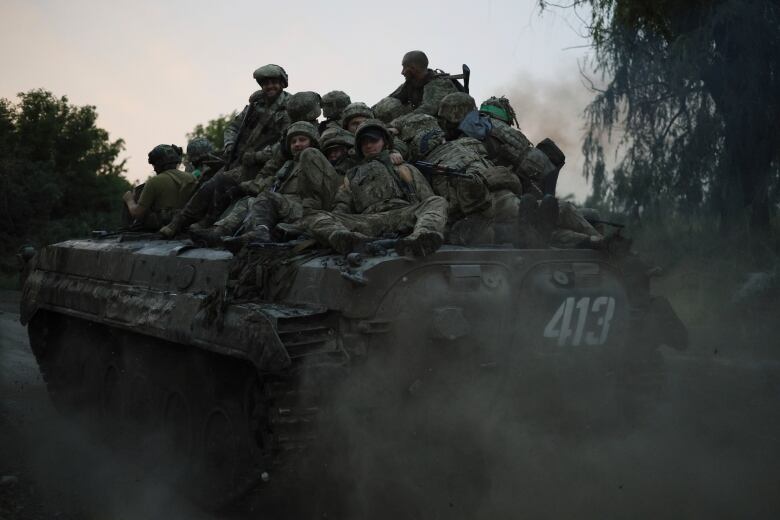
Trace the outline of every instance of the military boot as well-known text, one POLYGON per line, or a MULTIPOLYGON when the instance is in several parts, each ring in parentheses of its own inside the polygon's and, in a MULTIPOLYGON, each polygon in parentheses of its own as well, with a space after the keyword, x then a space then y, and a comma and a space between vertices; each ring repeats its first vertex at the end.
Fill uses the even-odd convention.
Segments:
POLYGON ((521 248, 536 248, 543 247, 544 243, 534 225, 538 220, 538 206, 536 200, 532 194, 524 194, 520 199, 518 206, 518 228, 517 245, 521 248))
POLYGON ((218 227, 207 228, 209 229, 197 230, 193 230, 189 232, 189 236, 194 243, 200 245, 204 245, 207 247, 220 247, 223 245, 222 241, 222 237, 228 233, 225 229, 218 227))
POLYGON ((396 244, 396 251, 399 256, 404 256, 410 252, 413 256, 422 257, 429 255, 437 251, 441 246, 443 242, 443 236, 437 231, 425 231, 415 232, 408 236, 399 239, 396 244))
POLYGON ((172 219, 168 224, 159 229, 159 233, 166 239, 172 239, 183 229, 184 225, 184 218, 181 212, 178 212, 172 219))
POLYGON ((331 233, 328 239, 332 248, 340 254, 347 254, 353 251, 360 244, 370 241, 371 238, 363 234, 346 230, 338 230, 331 233))
POLYGON ((227 249, 235 254, 246 245, 252 243, 269 243, 273 241, 270 231, 266 226, 257 226, 254 230, 235 237, 230 237, 222 238, 222 245, 227 249))

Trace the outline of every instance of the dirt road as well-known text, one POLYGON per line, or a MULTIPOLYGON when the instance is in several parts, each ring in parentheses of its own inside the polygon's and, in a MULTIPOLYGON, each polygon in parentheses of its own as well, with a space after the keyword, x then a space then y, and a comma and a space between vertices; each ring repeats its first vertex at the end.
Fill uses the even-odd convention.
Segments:
MULTIPOLYGON (((498 448, 499 456, 485 460, 490 469, 490 482, 479 506, 470 508, 468 518, 557 517, 662 517, 771 518, 780 515, 780 405, 780 362, 768 360, 724 358, 714 350, 699 348, 686 355, 664 352, 670 369, 666 393, 659 407, 636 429, 601 435, 570 436, 517 430, 507 434, 498 448)), ((148 478, 75 423, 63 420, 52 409, 27 342, 25 329, 18 323, 13 293, 1 293, 0 302, 0 476, 8 477, 0 487, 0 519, 86 518, 210 518, 148 478)), ((294 500, 305 501, 310 494, 308 489, 284 490, 294 500)), ((453 518, 458 516, 460 495, 448 499, 453 518)), ((346 491, 359 503, 360 486, 346 491)), ((255 513, 243 511, 236 516, 253 519, 255 513)), ((443 500, 440 495, 430 494, 430 500, 443 500)))

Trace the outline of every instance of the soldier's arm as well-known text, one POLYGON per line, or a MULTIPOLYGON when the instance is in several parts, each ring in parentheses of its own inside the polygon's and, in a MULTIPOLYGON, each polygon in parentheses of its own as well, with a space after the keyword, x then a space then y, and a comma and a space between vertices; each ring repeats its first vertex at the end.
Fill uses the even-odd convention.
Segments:
POLYGON ((250 105, 247 105, 226 127, 223 133, 223 139, 225 150, 226 152, 234 146, 237 139, 241 124, 248 112, 250 105))
POLYGON ((436 117, 441 100, 450 93, 457 92, 456 88, 450 80, 446 79, 434 79, 424 86, 422 103, 412 112, 428 114, 436 117))
POLYGON ((354 207, 352 195, 346 175, 344 178, 344 182, 337 192, 332 213, 352 214, 356 213, 354 207))
POLYGON ((406 163, 399 167, 399 174, 402 179, 410 184, 421 201, 426 199, 435 194, 434 190, 421 172, 413 165, 406 163))
POLYGON ((157 182, 155 182, 158 177, 154 177, 147 181, 141 194, 138 199, 137 203, 130 197, 125 196, 125 202, 128 208, 128 211, 134 219, 142 219, 153 205, 155 200, 157 197, 157 182))

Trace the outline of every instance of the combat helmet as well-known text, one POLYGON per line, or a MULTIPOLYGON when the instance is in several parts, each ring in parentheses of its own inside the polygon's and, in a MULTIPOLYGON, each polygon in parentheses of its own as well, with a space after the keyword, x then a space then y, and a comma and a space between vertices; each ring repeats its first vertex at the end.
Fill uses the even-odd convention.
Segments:
POLYGON ((385 97, 375 104, 372 108, 375 117, 381 120, 387 124, 399 117, 411 112, 411 107, 402 103, 399 99, 392 97, 385 97))
POLYGON ((464 92, 455 92, 447 95, 441 100, 437 114, 440 120, 454 125, 458 125, 468 113, 476 110, 475 100, 468 94, 464 92))
POLYGON ((355 134, 355 153, 358 158, 363 158, 360 142, 361 138, 371 135, 377 135, 382 137, 385 142, 385 149, 392 149, 393 143, 393 139, 392 135, 388 130, 385 124, 381 120, 375 119, 366 119, 358 128, 355 134))
POLYGON ((517 120, 515 112, 508 100, 505 96, 497 97, 493 96, 482 103, 479 109, 480 112, 489 116, 494 117, 510 125, 514 123, 516 127, 519 126, 517 120))
POLYGON ((291 121, 312 121, 317 119, 322 113, 321 106, 321 98, 318 93, 310 91, 304 91, 293 94, 287 102, 286 109, 291 121))
POLYGON ((409 142, 413 137, 426 130, 440 129, 437 120, 433 116, 426 114, 412 113, 399 117, 392 121, 391 126, 398 130, 398 137, 405 142, 409 142))
POLYGON ((339 146, 344 146, 348 148, 353 148, 355 145, 355 137, 349 132, 339 127, 329 127, 320 135, 321 149, 325 151, 332 147, 339 146))
POLYGON ((345 107, 342 113, 341 125, 343 128, 347 128, 349 120, 358 116, 362 116, 371 119, 375 116, 372 111, 364 102, 354 102, 345 107))
POLYGON ((258 84, 261 84, 263 80, 273 78, 279 78, 281 81, 284 88, 288 87, 288 76, 285 70, 281 66, 274 64, 267 64, 255 70, 253 75, 258 84))
POLYGON ((156 167, 164 167, 170 165, 174 167, 181 162, 183 151, 181 147, 174 145, 161 144, 154 147, 148 154, 148 163, 156 167))
POLYGON ((186 153, 190 162, 196 164, 203 160, 207 155, 213 152, 214 148, 211 142, 206 137, 196 137, 187 143, 186 153))
POLYGON ((319 134, 316 126, 307 121, 298 121, 289 125, 285 133, 284 144, 285 142, 285 152, 289 153, 291 138, 296 135, 304 135, 310 138, 311 142, 311 147, 319 148, 319 134))
POLYGON ((321 102, 323 114, 327 119, 335 119, 340 118, 344 109, 351 103, 351 99, 345 92, 337 90, 329 92, 322 96, 321 102))

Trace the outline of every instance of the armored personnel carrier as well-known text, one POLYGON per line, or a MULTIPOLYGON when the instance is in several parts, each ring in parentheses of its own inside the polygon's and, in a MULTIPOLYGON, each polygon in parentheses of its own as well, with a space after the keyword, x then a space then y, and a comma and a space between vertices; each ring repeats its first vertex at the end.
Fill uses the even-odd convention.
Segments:
MULTIPOLYGON (((162 241, 146 235, 128 233, 59 243, 43 248, 29 266, 23 290, 22 321, 28 325, 30 342, 54 403, 61 409, 98 416, 102 422, 146 435, 157 431, 181 458, 209 503, 223 503, 280 473, 317 437, 316 425, 327 417, 330 396, 347 387, 365 408, 378 408, 394 397, 419 393, 433 382, 469 390, 469 385, 493 381, 496 392, 513 401, 514 385, 523 381, 561 388, 557 398, 564 401, 585 391, 621 396, 627 387, 658 376, 658 344, 684 345, 684 333, 665 299, 653 298, 628 275, 627 263, 597 251, 445 246, 426 258, 402 257, 380 240, 347 257, 315 249, 307 241, 245 249, 235 257, 228 251, 194 247, 190 241, 162 241)), ((537 389, 525 393, 526 401, 550 411, 553 393, 537 389)))

